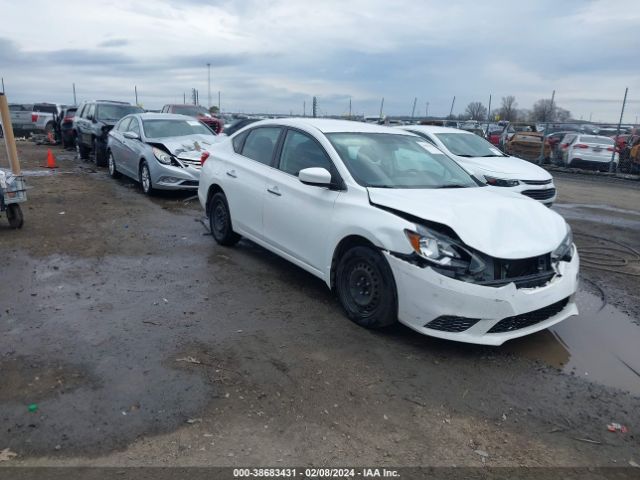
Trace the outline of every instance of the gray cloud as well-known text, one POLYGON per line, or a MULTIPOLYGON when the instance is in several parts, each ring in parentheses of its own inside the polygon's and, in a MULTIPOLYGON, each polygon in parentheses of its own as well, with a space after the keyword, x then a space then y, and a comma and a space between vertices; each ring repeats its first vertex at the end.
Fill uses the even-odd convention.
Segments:
POLYGON ((127 39, 121 38, 118 38, 114 39, 106 40, 100 43, 96 46, 103 48, 109 48, 125 46, 129 44, 130 43, 127 39))

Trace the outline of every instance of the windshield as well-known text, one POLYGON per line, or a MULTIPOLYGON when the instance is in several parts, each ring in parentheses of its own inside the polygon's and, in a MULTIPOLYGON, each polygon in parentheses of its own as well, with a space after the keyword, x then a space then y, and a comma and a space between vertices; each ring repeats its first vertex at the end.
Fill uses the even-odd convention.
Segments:
POLYGON ((176 120, 161 119, 157 120, 143 120, 143 130, 147 138, 158 138, 193 135, 197 134, 208 135, 214 135, 212 131, 197 120, 176 120))
POLYGON ((432 145, 418 137, 383 133, 357 133, 331 133, 327 136, 351 174, 360 185, 367 187, 392 188, 458 188, 479 186, 470 175, 452 160, 432 145))
POLYGON ((126 115, 133 113, 143 113, 143 110, 139 107, 130 105, 106 104, 98 104, 97 107, 97 111, 96 118, 102 120, 110 120, 115 121, 119 120, 126 115))
POLYGON ((204 107, 192 105, 183 105, 185 106, 179 105, 181 106, 174 106, 173 109, 174 113, 182 114, 189 116, 196 116, 209 115, 209 113, 204 107))
POLYGON ((445 146, 452 154, 465 157, 502 157, 506 156, 492 144, 477 135, 462 133, 436 133, 435 135, 445 146))

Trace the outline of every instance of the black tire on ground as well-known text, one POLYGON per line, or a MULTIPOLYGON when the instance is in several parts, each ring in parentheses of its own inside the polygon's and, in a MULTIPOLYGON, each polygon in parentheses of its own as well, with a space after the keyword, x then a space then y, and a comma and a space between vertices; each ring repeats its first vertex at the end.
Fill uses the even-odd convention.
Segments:
POLYGON ((116 163, 111 150, 110 149, 107 153, 108 159, 108 170, 111 177, 115 179, 120 177, 120 172, 118 172, 116 163))
POLYGON ((147 195, 152 195, 155 193, 155 189, 153 187, 150 174, 150 171, 146 160, 143 160, 140 166, 139 173, 139 181, 143 192, 147 195))
POLYGON ((9 204, 6 209, 6 213, 9 224, 11 228, 18 229, 23 227, 24 220, 21 208, 19 204, 9 204))
POLYGON ((226 198, 223 192, 218 192, 211 198, 209 206, 209 225, 212 236, 217 243, 224 246, 234 246, 242 237, 233 231, 231 217, 226 198))
POLYGON ((98 166, 103 167, 107 165, 107 160, 106 156, 105 151, 101 146, 99 142, 94 138, 92 145, 92 161, 98 166))
POLYGON ((361 326, 368 328, 379 328, 394 325, 397 321, 397 291, 393 274, 386 260, 379 251, 367 246, 356 246, 346 251, 338 261, 335 284, 338 298, 349 319, 361 326))

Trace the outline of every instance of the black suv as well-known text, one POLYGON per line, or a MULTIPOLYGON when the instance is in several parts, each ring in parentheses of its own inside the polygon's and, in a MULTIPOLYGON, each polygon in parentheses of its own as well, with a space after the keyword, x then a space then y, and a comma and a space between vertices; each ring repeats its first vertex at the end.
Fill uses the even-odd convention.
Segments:
POLYGON ((121 118, 132 113, 143 113, 143 109, 125 102, 98 100, 86 102, 80 105, 74 118, 74 131, 78 152, 81 159, 88 159, 92 154, 92 160, 99 166, 105 166, 107 162, 106 152, 108 133, 121 118))

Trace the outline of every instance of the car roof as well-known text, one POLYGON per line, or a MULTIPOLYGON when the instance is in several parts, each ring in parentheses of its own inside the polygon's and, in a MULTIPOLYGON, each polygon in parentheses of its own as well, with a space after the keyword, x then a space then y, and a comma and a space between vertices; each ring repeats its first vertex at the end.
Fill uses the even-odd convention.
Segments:
POLYGON ((411 132, 401 131, 395 128, 356 121, 331 119, 311 118, 293 118, 268 119, 252 124, 252 128, 261 125, 280 125, 318 130, 323 133, 385 133, 411 135, 411 132))
POLYGON ((180 114, 162 113, 152 113, 147 112, 143 113, 138 113, 130 114, 130 116, 134 116, 139 118, 143 120, 176 120, 197 121, 193 117, 185 115, 180 114))
POLYGON ((475 135, 474 133, 466 130, 459 129, 448 127, 437 126, 427 125, 412 125, 408 126, 403 126, 398 128, 405 129, 409 129, 417 131, 421 131, 427 133, 434 133, 432 134, 441 133, 451 133, 468 134, 475 135))

